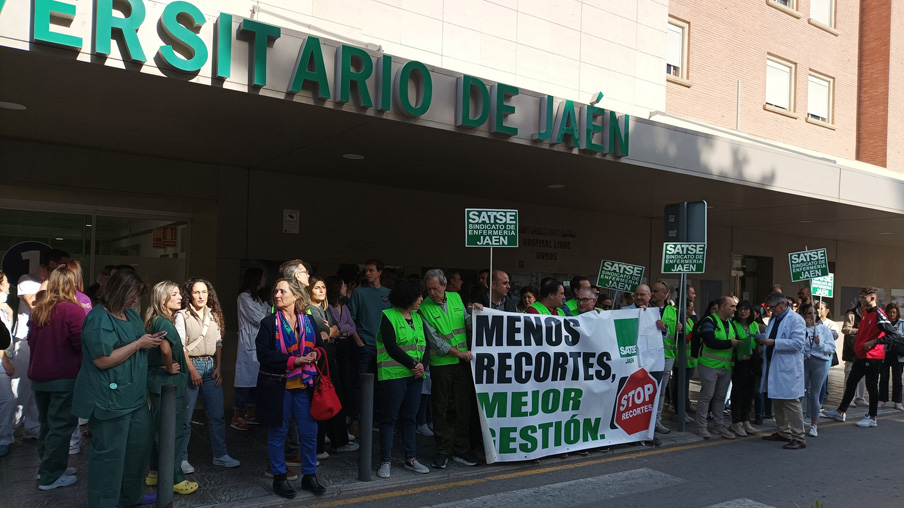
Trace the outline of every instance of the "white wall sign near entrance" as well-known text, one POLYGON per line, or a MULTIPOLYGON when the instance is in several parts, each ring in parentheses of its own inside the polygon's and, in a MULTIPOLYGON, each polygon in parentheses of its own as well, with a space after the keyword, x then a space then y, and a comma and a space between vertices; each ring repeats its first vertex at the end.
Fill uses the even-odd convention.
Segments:
POLYGON ((465 209, 466 227, 466 247, 518 247, 518 211, 509 209, 465 209))
POLYGON ((299 234, 300 218, 300 211, 296 209, 283 209, 283 233, 294 234, 299 234))
POLYGON ((789 253, 789 262, 792 280, 794 282, 828 276, 829 270, 826 249, 822 248, 820 249, 808 250, 797 252, 789 253))
POLYGON ((609 289, 625 292, 634 292, 636 288, 642 281, 645 268, 642 266, 607 260, 602 260, 598 278, 598 286, 609 289))
POLYGON ((833 298, 834 274, 829 272, 828 276, 811 279, 811 294, 815 297, 820 297, 833 298))
POLYGON ((665 274, 676 273, 704 273, 705 269, 705 263, 706 243, 692 242, 684 242, 668 243, 663 244, 662 268, 661 273, 665 274))

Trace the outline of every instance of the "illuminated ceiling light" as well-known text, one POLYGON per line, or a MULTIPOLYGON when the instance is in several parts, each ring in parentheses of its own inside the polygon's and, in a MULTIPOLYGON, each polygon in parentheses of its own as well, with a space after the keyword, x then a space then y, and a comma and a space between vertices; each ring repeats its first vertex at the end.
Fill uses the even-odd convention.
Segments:
POLYGON ((800 223, 805 224, 810 224, 816 222, 812 220, 801 220, 800 223))
POLYGON ((878 234, 883 235, 891 235, 894 233, 890 232, 881 232, 878 234))
POLYGON ((352 160, 360 160, 366 158, 362 155, 352 153, 348 153, 341 156, 344 158, 352 160))
POLYGON ((62 237, 56 237, 55 240, 60 241, 64 240, 63 239, 62 237))
POLYGON ((27 110, 26 106, 17 103, 9 102, 4 102, 0 101, 0 109, 18 110, 27 110))
POLYGON ((551 189, 561 189, 565 188, 565 185, 561 184, 553 184, 546 186, 551 189))

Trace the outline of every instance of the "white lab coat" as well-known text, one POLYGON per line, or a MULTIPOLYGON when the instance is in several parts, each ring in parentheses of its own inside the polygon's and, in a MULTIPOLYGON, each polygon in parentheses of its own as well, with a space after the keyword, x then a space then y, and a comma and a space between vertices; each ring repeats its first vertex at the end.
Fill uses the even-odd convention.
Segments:
MULTIPOLYGON (((767 373, 767 362, 763 361, 763 367, 760 391, 766 391, 771 399, 789 400, 803 398, 805 391, 804 366, 804 351, 806 343, 805 333, 806 325, 804 318, 791 310, 787 310, 785 315, 779 322, 770 366, 767 373)), ((764 334, 769 338, 777 320, 773 317, 767 327, 764 334)))
POLYGON ((259 364, 256 353, 255 341, 261 321, 267 314, 267 305, 255 301, 248 292, 243 292, 238 296, 237 301, 239 327, 238 332, 238 341, 234 387, 256 387, 259 368, 259 364))

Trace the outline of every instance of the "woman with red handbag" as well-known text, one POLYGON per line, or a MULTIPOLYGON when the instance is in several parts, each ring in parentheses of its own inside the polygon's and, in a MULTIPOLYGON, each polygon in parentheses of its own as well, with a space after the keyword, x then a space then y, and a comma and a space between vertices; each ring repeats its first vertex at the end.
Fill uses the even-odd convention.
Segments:
POLYGON ((286 498, 293 498, 297 494, 287 479, 284 449, 290 418, 294 414, 301 445, 302 473, 301 488, 320 496, 327 490, 316 478, 317 423, 311 415, 311 401, 317 376, 315 363, 319 356, 316 348, 323 348, 319 325, 307 315, 308 301, 306 290, 296 279, 281 278, 277 281, 273 293, 276 312, 262 319, 256 341, 257 356, 260 363, 257 391, 257 418, 261 424, 268 426, 268 453, 274 493, 286 498))

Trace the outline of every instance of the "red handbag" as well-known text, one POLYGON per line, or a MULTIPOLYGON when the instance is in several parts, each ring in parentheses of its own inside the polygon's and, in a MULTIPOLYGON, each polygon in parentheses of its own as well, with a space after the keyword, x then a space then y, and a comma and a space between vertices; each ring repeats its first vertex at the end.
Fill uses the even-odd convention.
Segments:
POLYGON ((310 411, 314 420, 321 421, 329 420, 338 414, 342 407, 329 374, 329 365, 326 353, 323 348, 315 348, 326 367, 326 372, 321 371, 317 361, 315 364, 318 374, 318 378, 314 386, 314 390, 310 406, 310 411))

